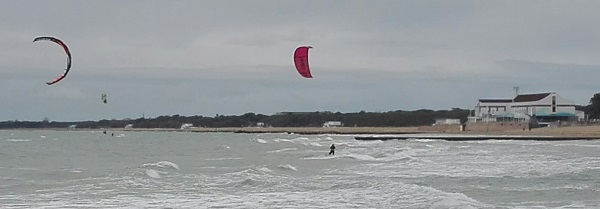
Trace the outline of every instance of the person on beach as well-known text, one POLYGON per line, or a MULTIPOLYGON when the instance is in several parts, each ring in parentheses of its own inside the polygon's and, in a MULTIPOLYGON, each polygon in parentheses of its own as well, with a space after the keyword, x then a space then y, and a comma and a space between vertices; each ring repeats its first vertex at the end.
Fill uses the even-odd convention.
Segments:
POLYGON ((329 155, 334 155, 335 150, 335 146, 333 143, 330 147, 330 150, 329 155))

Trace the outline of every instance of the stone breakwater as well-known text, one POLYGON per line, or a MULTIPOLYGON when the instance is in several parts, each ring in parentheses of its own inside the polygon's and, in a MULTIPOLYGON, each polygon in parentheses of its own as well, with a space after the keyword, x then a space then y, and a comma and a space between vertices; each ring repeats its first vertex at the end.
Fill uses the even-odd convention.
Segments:
POLYGON ((383 136, 361 136, 353 137, 357 140, 365 140, 369 141, 378 140, 384 141, 389 140, 396 140, 419 139, 437 140, 454 141, 473 141, 496 140, 522 140, 545 141, 554 141, 577 140, 596 140, 600 139, 600 137, 586 136, 548 136, 506 135, 440 135, 413 135, 407 134, 409 135, 383 136))

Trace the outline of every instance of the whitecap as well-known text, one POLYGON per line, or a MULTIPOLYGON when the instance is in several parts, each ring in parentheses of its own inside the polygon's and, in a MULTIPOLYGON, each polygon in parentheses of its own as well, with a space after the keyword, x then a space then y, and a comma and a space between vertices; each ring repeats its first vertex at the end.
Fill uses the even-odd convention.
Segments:
POLYGON ((144 167, 155 167, 166 168, 170 168, 168 167, 178 170, 180 170, 179 166, 177 164, 167 161, 159 161, 161 162, 152 163, 148 163, 141 165, 144 167))
POLYGON ((422 142, 433 142, 438 141, 440 140, 428 139, 415 139, 411 141, 422 142))
POLYGON ((239 158, 239 157, 237 158, 206 158, 203 160, 210 161, 214 161, 229 160, 240 160, 244 158, 239 158))
POLYGON ((438 200, 430 207, 433 208, 471 208, 475 209, 476 208, 489 207, 489 206, 477 201, 477 200, 471 198, 464 194, 460 193, 445 193, 447 194, 441 197, 438 197, 438 200))
POLYGON ((287 169, 295 171, 297 171, 299 170, 295 167, 289 164, 283 164, 276 167, 280 168, 287 169))
POLYGON ((377 160, 377 159, 369 155, 357 154, 350 154, 343 157, 348 157, 354 159, 369 161, 372 160, 377 160))
POLYGON ((262 168, 258 168, 257 170, 262 172, 271 173, 273 172, 268 168, 266 167, 260 167, 262 168))
POLYGON ((12 138, 14 139, 6 139, 6 141, 15 142, 27 142, 31 140, 27 139, 16 139, 12 138))
POLYGON ((161 178, 160 173, 159 175, 158 171, 151 169, 147 169, 146 171, 145 169, 145 174, 150 177, 153 178, 161 178))
POLYGON ((259 138, 254 138, 256 139, 251 139, 251 141, 263 144, 264 144, 268 143, 264 140, 259 138))
POLYGON ((285 139, 280 138, 272 140, 275 142, 293 142, 293 141, 289 139, 285 139))
POLYGON ((276 153, 288 151, 297 150, 297 148, 283 148, 285 149, 273 150, 271 151, 267 151, 267 153, 276 153))
POLYGON ((309 142, 308 144, 312 146, 320 147, 324 146, 322 145, 317 142, 309 142))
POLYGON ((310 160, 323 160, 336 158, 336 156, 334 155, 327 155, 329 156, 324 156, 308 157, 303 158, 301 159, 310 160))
POLYGON ((294 140, 309 140, 309 138, 305 137, 300 137, 293 139, 294 140))

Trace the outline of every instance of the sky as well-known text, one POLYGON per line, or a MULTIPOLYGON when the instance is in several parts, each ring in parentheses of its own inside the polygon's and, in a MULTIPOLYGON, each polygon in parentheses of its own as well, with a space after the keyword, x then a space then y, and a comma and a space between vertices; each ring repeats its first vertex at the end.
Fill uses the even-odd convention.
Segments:
POLYGON ((236 1, 232 0, 199 0, 157 1, 153 0, 53 1, 31 0, 16 1, 0 0, 0 121, 11 120, 39 121, 46 118, 52 121, 72 121, 150 117, 179 114, 185 116, 239 115, 250 112, 270 115, 285 111, 380 112, 400 110, 473 108, 478 98, 511 98, 515 96, 514 86, 518 86, 521 94, 530 93, 556 92, 561 96, 578 104, 587 105, 591 97, 600 90, 600 1, 511 0, 507 1, 445 1, 283 0, 236 1), (52 36, 63 40, 69 47, 73 56, 71 70, 65 79, 50 87, 44 83, 60 75, 65 67, 65 54, 59 46, 50 42, 31 42, 37 36, 52 36), (313 46, 309 53, 309 62, 314 79, 300 77, 294 68, 293 52, 297 46, 313 46), (104 104, 100 98, 103 93, 107 94, 108 103, 104 104))

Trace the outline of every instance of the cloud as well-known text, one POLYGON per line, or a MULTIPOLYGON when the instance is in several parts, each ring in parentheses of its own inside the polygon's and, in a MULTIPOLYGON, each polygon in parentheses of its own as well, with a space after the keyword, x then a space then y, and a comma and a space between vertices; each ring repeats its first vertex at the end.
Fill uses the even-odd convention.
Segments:
POLYGON ((54 88, 47 88, 48 96, 53 98, 56 99, 61 99, 72 100, 85 98, 85 96, 81 90, 79 89, 73 88, 58 87, 54 88))

